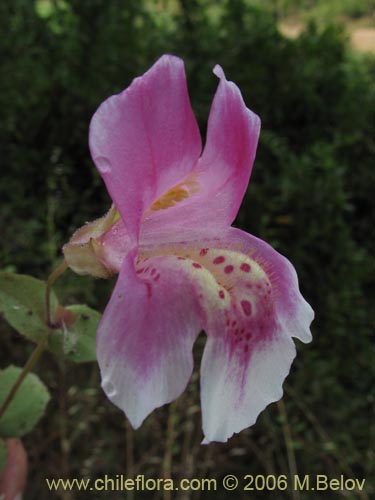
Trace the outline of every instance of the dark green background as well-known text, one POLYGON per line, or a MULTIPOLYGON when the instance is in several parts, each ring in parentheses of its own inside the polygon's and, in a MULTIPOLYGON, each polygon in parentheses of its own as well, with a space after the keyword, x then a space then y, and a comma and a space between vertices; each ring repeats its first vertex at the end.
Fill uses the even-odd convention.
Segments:
MULTIPOLYGON (((169 411, 168 407, 156 411, 136 434, 127 428, 122 414, 108 402, 100 390, 97 366, 58 365, 47 354, 37 371, 54 395, 46 416, 25 441, 30 457, 29 484, 25 499, 60 498, 46 489, 44 477, 71 477, 142 473, 155 478, 164 473, 175 477, 222 477, 226 474, 293 474, 293 461, 286 452, 294 454, 298 473, 366 478, 369 494, 374 435, 369 408, 373 405, 374 353, 370 340, 370 311, 373 306, 374 267, 370 261, 374 240, 373 194, 374 178, 374 57, 353 52, 340 25, 310 24, 296 40, 285 39, 277 30, 278 2, 246 2, 242 0, 141 1, 69 0, 36 3, 31 0, 2 0, 0 7, 0 126, 1 268, 45 278, 61 256, 60 249, 76 227, 103 214, 111 202, 90 158, 87 143, 88 123, 94 111, 104 98, 125 88, 135 76, 142 74, 162 53, 174 53, 185 60, 191 99, 203 136, 217 80, 210 71, 217 62, 222 65, 228 78, 239 85, 246 103, 262 117, 262 132, 252 178, 235 225, 268 241, 291 260, 297 269, 303 294, 316 311, 313 343, 307 346, 298 343, 298 356, 286 384, 285 406, 273 404, 261 416, 256 425, 225 443, 200 446, 201 432, 197 372, 187 391, 169 411)), ((62 278, 56 292, 67 302, 84 301, 102 311, 114 284, 72 275, 62 278)), ((23 365, 31 348, 2 321, 0 361, 2 368, 11 362, 23 365)), ((289 491, 253 493, 252 498, 321 498, 310 492, 295 496, 289 491)), ((250 498, 218 491, 215 495, 202 492, 201 498, 250 498)), ((368 3, 357 2, 360 12, 347 12, 354 17, 369 13, 368 3)), ((77 492, 71 496, 61 493, 61 498, 97 498, 77 492)), ((134 498, 163 498, 154 494, 136 493, 134 498)), ((202 349, 203 338, 196 348, 197 368, 202 349)), ((327 492, 324 498, 341 498, 341 492, 327 492)), ((110 493, 107 498, 125 498, 124 493, 110 493)), ((180 498, 199 498, 196 494, 180 498)))

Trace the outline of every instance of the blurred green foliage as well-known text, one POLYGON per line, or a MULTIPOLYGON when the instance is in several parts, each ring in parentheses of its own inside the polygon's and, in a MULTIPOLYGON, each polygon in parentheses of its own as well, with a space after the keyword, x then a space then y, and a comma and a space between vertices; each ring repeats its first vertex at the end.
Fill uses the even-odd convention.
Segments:
POLYGON ((300 17, 302 15, 307 18, 321 19, 323 20, 332 19, 332 16, 346 17, 352 19, 357 19, 366 16, 371 16, 374 12, 374 3, 370 0, 244 0, 247 4, 264 8, 271 12, 279 18, 292 15, 300 17))
MULTIPOLYGON (((374 57, 351 53, 343 29, 334 25, 321 27, 311 23, 296 40, 288 40, 278 32, 273 9, 242 0, 57 0, 53 1, 3 0, 0 4, 0 94, 1 172, 0 189, 1 267, 44 278, 59 256, 61 246, 78 226, 105 213, 110 200, 90 158, 87 145, 88 124, 93 113, 104 98, 125 88, 134 77, 142 73, 163 53, 174 53, 185 60, 192 103, 203 135, 217 81, 210 71, 217 62, 223 66, 228 78, 239 85, 246 103, 261 116, 263 128, 251 182, 236 222, 238 226, 270 242, 295 264, 305 297, 315 309, 314 343, 306 347, 298 345, 299 355, 287 384, 286 408, 293 441, 285 439, 285 416, 275 404, 263 413, 256 426, 223 445, 198 446, 201 437, 196 378, 181 402, 175 426, 172 472, 212 477, 227 473, 290 473, 285 446, 293 447, 299 474, 342 474, 369 478, 374 455, 374 430, 370 428, 374 351, 370 344, 370 314, 374 293, 373 243, 374 129, 374 57)), ((56 365, 46 359, 43 374, 60 402, 43 425, 51 431, 47 446, 30 447, 35 480, 29 498, 50 498, 42 482, 47 473, 71 476, 139 471, 157 478, 163 459, 168 409, 160 409, 134 437, 129 431, 125 441, 122 417, 99 392, 96 367, 74 367, 74 373, 59 365, 59 389, 56 384, 56 365), (135 451, 124 459, 124 446, 135 439, 135 451)), ((60 292, 69 301, 86 300, 91 306, 103 308, 113 284, 71 276, 66 279, 60 292)), ((25 358, 25 348, 4 329, 0 362, 25 358)))

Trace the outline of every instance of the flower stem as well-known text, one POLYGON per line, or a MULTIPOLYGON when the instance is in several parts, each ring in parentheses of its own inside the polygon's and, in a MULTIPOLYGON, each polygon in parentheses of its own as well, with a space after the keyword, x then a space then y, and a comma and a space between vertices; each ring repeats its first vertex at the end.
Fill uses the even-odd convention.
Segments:
MULTIPOLYGON (((169 407, 169 412, 167 426, 166 441, 162 467, 163 479, 171 479, 172 477, 173 446, 175 439, 176 430, 175 427, 175 422, 177 413, 176 409, 177 405, 177 402, 172 402, 169 407)), ((171 496, 170 491, 164 489, 163 496, 163 500, 171 500, 171 496)))
MULTIPOLYGON (((44 338, 39 341, 35 349, 24 366, 20 374, 0 408, 0 420, 12 401, 24 379, 38 361, 47 343, 49 334, 49 332, 44 338)), ((47 327, 52 328, 50 304, 50 294, 52 285, 61 274, 66 270, 68 266, 65 260, 50 274, 47 280, 46 289, 46 305, 47 327)))
POLYGON ((51 288, 53 284, 62 273, 66 270, 68 266, 67 262, 64 259, 63 261, 50 275, 47 280, 46 293, 46 305, 47 325, 52 329, 51 310, 50 298, 51 292, 51 288))
MULTIPOLYGON (((280 415, 282 418, 282 429, 286 446, 287 453, 287 457, 289 469, 290 477, 296 477, 298 474, 296 460, 293 447, 293 441, 291 432, 287 416, 285 405, 282 399, 277 402, 277 404, 280 415)), ((292 490, 292 496, 293 500, 300 500, 300 495, 298 490, 292 490)))
POLYGON ((40 357, 44 349, 46 343, 46 339, 42 339, 37 345, 35 349, 26 363, 23 368, 22 371, 17 379, 0 409, 0 420, 3 415, 14 397, 19 387, 28 373, 33 367, 36 363, 40 357))

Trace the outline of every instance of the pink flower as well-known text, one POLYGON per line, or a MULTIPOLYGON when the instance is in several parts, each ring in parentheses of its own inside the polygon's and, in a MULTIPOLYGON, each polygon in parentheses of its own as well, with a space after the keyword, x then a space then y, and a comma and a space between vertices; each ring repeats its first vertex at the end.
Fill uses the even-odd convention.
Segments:
POLYGON ((111 401, 125 412, 134 428, 138 428, 154 409, 177 398, 185 389, 193 369, 192 347, 200 331, 205 330, 207 337, 201 367, 201 403, 205 441, 223 441, 254 423, 258 415, 268 404, 282 397, 282 386, 296 352, 292 336, 309 343, 313 311, 300 294, 295 270, 288 260, 258 238, 230 226, 236 216, 250 177, 260 129, 259 117, 247 108, 235 83, 226 80, 223 70, 217 65, 214 70, 220 81, 209 116, 206 145, 202 154, 200 135, 188 98, 183 60, 168 55, 162 57, 142 77, 136 78, 126 90, 107 99, 95 113, 90 126, 90 147, 93 160, 106 185, 114 204, 107 216, 80 229, 63 249, 68 263, 75 271, 104 277, 119 272, 117 282, 97 332, 97 352, 102 378, 102 387, 111 401))

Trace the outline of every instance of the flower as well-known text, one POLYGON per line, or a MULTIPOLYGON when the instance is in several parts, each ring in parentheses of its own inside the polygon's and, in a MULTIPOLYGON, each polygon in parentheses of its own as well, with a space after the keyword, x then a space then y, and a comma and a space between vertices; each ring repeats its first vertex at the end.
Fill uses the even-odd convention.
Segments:
POLYGON ((183 60, 166 54, 121 93, 110 97, 98 108, 90 124, 89 142, 93 160, 106 185, 114 205, 105 217, 80 229, 63 249, 67 262, 76 272, 104 277, 120 273, 97 332, 97 353, 102 379, 102 387, 111 401, 125 412, 134 428, 138 428, 151 411, 177 398, 184 390, 193 370, 192 347, 200 331, 205 330, 207 339, 201 364, 201 398, 204 442, 223 441, 254 423, 258 415, 268 404, 282 397, 282 386, 296 352, 292 336, 308 343, 312 339, 309 329, 314 313, 299 291, 296 273, 290 262, 262 240, 230 226, 236 216, 248 183, 255 155, 260 127, 260 118, 246 107, 237 86, 226 79, 220 65, 213 69, 220 81, 209 116, 206 145, 202 154, 199 131, 189 102, 183 60))

